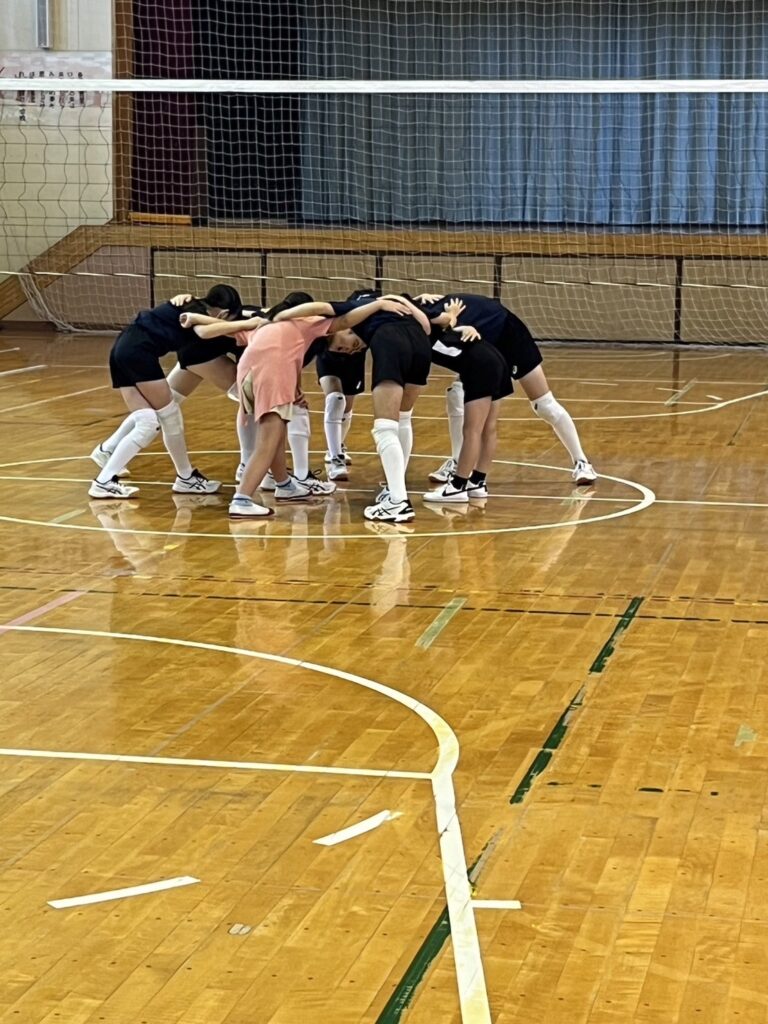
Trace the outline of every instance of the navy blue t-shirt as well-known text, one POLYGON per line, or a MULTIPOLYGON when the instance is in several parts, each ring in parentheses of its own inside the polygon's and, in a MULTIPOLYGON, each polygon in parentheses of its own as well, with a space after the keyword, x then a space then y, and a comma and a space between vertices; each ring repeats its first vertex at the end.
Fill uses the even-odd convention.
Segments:
POLYGON ((152 339, 155 353, 158 357, 162 356, 172 351, 177 351, 187 345, 196 337, 191 329, 182 328, 178 320, 183 310, 173 305, 169 302, 165 302, 149 310, 141 310, 133 321, 144 330, 152 339))
MULTIPOLYGON (((381 311, 371 315, 368 319, 359 324, 351 330, 368 346, 373 336, 379 328, 386 324, 398 322, 402 323, 402 317, 395 313, 381 311)), ((378 293, 373 292, 369 293, 362 293, 352 300, 339 302, 330 302, 335 316, 340 316, 373 301, 379 297, 378 293)))
POLYGON ((484 341, 493 343, 501 338, 507 324, 508 310, 496 300, 480 295, 450 292, 437 302, 430 304, 420 304, 430 320, 437 317, 444 312, 444 304, 452 298, 457 298, 464 302, 466 308, 457 321, 458 326, 472 326, 476 328, 484 341))

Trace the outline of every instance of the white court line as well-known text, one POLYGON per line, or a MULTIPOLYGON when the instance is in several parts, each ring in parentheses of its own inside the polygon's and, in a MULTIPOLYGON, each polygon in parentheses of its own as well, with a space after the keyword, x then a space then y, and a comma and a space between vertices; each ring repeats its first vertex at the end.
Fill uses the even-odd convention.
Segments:
MULTIPOLYGON (((655 492, 639 483, 601 473, 600 478, 625 485, 639 492, 642 499, 629 507, 573 521, 564 521, 507 527, 454 531, 450 535, 456 537, 481 536, 569 528, 616 519, 642 511, 655 501, 655 492)), ((133 529, 97 526, 68 522, 55 523, 51 521, 0 515, 0 521, 59 529, 70 529, 90 532, 173 537, 187 537, 231 540, 233 535, 229 530, 225 533, 208 533, 188 531, 133 529)), ((392 534, 352 533, 313 533, 302 534, 273 532, 259 533, 259 540, 320 540, 337 539, 344 540, 365 539, 390 540, 392 534)), ((45 459, 28 459, 0 465, 0 470, 17 466, 85 460, 89 457, 88 456, 56 457, 45 459)), ((573 470, 561 466, 496 459, 495 463, 564 472, 570 474, 573 470)), ((446 532, 415 530, 409 537, 428 537, 445 538, 446 532)), ((236 454, 227 450, 192 451, 190 454, 236 454)), ((441 457, 415 453, 410 457, 435 459, 441 457)), ((354 455, 371 456, 370 452, 350 452, 354 455)), ((254 534, 238 533, 237 538, 245 538, 254 534)), ((154 457, 151 452, 145 457, 154 457)))
POLYGON ((520 901, 516 900, 482 900, 474 899, 473 906, 477 909, 497 909, 518 910, 522 909, 522 905, 520 901))
MULTIPOLYGON (((0 747, 0 756, 39 758, 153 765, 176 767, 194 767, 249 771, 266 771, 295 773, 340 775, 382 778, 431 779, 430 774, 422 772, 336 767, 330 766, 202 759, 164 757, 158 756, 127 755, 72 751, 54 751, 35 749, 0 747)), ((11 631, 21 627, 9 626, 0 627, 0 632, 11 631)))
POLYGON ((99 390, 107 389, 110 385, 99 386, 56 396, 6 408, 0 408, 0 417, 7 413, 29 408, 43 404, 74 397, 99 390))
POLYGON ((488 997, 461 828, 456 803, 453 775, 459 756, 458 739, 449 724, 431 708, 407 694, 367 678, 314 663, 268 653, 210 643, 138 634, 127 634, 93 630, 30 626, 15 626, 15 631, 137 641, 213 651, 298 667, 349 682, 380 694, 411 710, 425 722, 434 734, 438 745, 438 759, 429 777, 433 794, 447 906, 449 915, 462 1024, 492 1024, 488 997))
POLYGON ((400 812, 392 812, 387 809, 375 815, 360 821, 344 829, 313 840, 314 844, 330 847, 371 831, 375 829, 384 823, 402 816, 400 812))
POLYGON ((0 377, 15 375, 42 370, 47 368, 47 364, 41 364, 32 366, 0 371, 0 377))
POLYGON ((681 388, 673 393, 664 403, 665 406, 670 406, 678 404, 683 397, 699 382, 694 378, 689 381, 681 388))
POLYGON ((5 354, 15 352, 19 352, 21 348, 17 347, 13 347, 15 348, 0 349, 0 354, 5 354))
POLYGON ((706 397, 714 401, 719 402, 723 401, 722 397, 714 395, 707 395, 706 397))
POLYGON ((81 896, 48 901, 48 905, 56 909, 64 909, 79 906, 88 905, 157 892, 199 883, 200 879, 190 876, 180 876, 175 878, 129 887, 81 896))

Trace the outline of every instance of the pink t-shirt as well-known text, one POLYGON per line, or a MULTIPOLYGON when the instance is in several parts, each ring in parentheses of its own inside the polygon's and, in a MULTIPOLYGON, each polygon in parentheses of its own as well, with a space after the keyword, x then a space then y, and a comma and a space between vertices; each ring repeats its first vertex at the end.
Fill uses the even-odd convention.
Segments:
POLYGON ((238 332, 234 337, 247 346, 238 363, 237 378, 239 386, 248 374, 251 378, 254 396, 254 413, 257 420, 275 407, 293 402, 299 389, 301 373, 305 354, 315 340, 334 332, 338 318, 306 317, 269 324, 257 329, 238 332))

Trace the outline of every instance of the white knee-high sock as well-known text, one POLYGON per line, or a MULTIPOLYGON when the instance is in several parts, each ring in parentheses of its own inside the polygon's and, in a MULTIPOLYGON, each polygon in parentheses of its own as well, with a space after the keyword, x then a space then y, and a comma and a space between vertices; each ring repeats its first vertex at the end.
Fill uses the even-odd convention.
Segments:
POLYGON ((100 444, 101 450, 110 453, 114 452, 121 440, 129 435, 135 425, 134 413, 130 413, 121 423, 113 434, 100 444))
POLYGON ((173 462, 178 476, 186 479, 191 476, 193 469, 188 454, 184 431, 182 414, 177 402, 173 401, 161 409, 157 410, 157 416, 160 422, 165 446, 173 462))
POLYGON ((341 392, 333 392, 325 396, 324 427, 329 453, 332 458, 338 458, 341 454, 343 439, 343 426, 345 398, 341 392))
POLYGON ((372 433, 383 468, 388 488, 393 501, 400 501, 407 500, 407 491, 405 481, 405 463, 403 451, 399 437, 399 421, 383 418, 376 418, 374 422, 372 433))
POLYGON ((400 411, 399 416, 398 433, 400 442, 403 452, 405 468, 407 470, 413 446, 413 435, 412 410, 407 411, 400 411))
POLYGON ((462 383, 457 380, 446 389, 446 407, 451 445, 451 456, 454 461, 458 462, 463 442, 464 402, 464 391, 462 383))
POLYGON ((248 414, 238 408, 236 416, 236 426, 240 449, 240 462, 246 464, 255 450, 256 438, 256 424, 253 414, 248 414))
POLYGON ((556 400, 551 392, 547 392, 544 396, 531 402, 531 406, 535 414, 550 425, 558 438, 568 451, 573 462, 582 461, 588 461, 581 446, 579 435, 572 418, 565 408, 556 400))
POLYGON ((345 443, 351 426, 353 415, 353 410, 351 409, 344 413, 342 419, 342 442, 345 443))
POLYGON ((144 448, 151 444, 160 429, 158 418, 154 410, 150 409, 141 409, 132 414, 133 426, 129 432, 119 441, 108 460, 95 479, 101 483, 106 483, 123 471, 131 460, 144 448))
POLYGON ((294 407, 292 418, 288 423, 287 428, 288 443, 291 451, 293 466, 293 472, 296 477, 303 480, 309 475, 309 446, 311 431, 309 411, 307 409, 294 407))

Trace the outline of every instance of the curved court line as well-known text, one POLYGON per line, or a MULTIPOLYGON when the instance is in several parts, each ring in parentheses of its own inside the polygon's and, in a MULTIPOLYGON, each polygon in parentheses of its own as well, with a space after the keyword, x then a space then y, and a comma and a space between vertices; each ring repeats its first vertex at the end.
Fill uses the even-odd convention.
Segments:
POLYGON ((393 688, 358 675, 303 660, 225 645, 149 635, 81 629, 21 625, 8 627, 11 631, 57 634, 119 640, 130 640, 212 651, 297 667, 349 682, 382 695, 415 713, 433 731, 438 747, 438 759, 429 775, 433 794, 447 906, 449 914, 462 1020, 463 1024, 492 1024, 463 841, 456 803, 453 775, 460 754, 457 735, 441 715, 416 699, 393 688))
MULTIPOLYGON (((714 403, 694 409, 676 410, 670 408, 667 412, 648 413, 586 416, 576 415, 572 417, 576 422, 630 420, 656 418, 672 418, 702 414, 717 411, 728 406, 768 395, 768 388, 746 395, 714 403)), ((531 420, 531 416, 511 417, 499 416, 497 422, 521 422, 531 420)), ((412 418, 416 420, 445 420, 445 416, 422 416, 414 414, 412 418)), ((373 418, 373 413, 357 412, 354 414, 366 418, 373 418)), ((322 410, 309 410, 310 414, 323 415, 322 410)))
MULTIPOLYGON (((56 522, 0 515, 0 521, 58 529, 70 529, 88 532, 171 537, 188 537, 204 539, 246 539, 253 537, 262 540, 387 540, 396 534, 350 533, 324 533, 300 534, 267 532, 251 533, 202 533, 187 531, 132 529, 117 526, 109 528, 65 522, 56 522)), ((454 531, 414 531, 396 536, 412 538, 433 538, 483 536, 571 528, 616 519, 642 511, 655 502, 656 494, 643 484, 601 473, 598 478, 622 484, 639 492, 642 499, 630 507, 578 520, 510 527, 454 531)), ((0 464, 0 470, 17 466, 54 462, 75 461, 88 458, 87 455, 29 460, 0 464)), ((495 459, 494 463, 571 473, 571 469, 560 466, 500 459, 495 459)), ((257 521, 256 523, 232 524, 246 531, 250 527, 268 525, 257 521)), ((234 454, 228 451, 195 451, 190 454, 234 454)), ((441 456, 415 453, 410 457, 436 459, 441 456)), ((352 455, 373 457, 374 453, 351 452, 352 455)), ((105 512, 109 508, 105 502, 105 512)))

